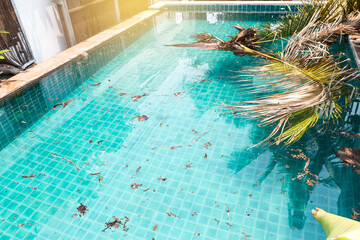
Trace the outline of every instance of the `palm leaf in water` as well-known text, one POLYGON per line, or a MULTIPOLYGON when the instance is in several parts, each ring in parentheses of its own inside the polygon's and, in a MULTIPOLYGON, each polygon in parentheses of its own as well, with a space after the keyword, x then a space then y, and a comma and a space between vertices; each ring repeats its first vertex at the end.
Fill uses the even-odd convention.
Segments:
POLYGON ((331 22, 343 14, 342 13, 341 0, 330 0, 326 2, 318 0, 312 0, 312 1, 305 3, 298 7, 296 11, 292 11, 290 7, 289 8, 290 13, 286 15, 279 20, 275 23, 271 23, 263 24, 258 30, 257 36, 260 41, 272 40, 290 37, 294 34, 299 33, 303 29, 313 20, 317 21, 315 22, 327 23, 331 22))
POLYGON ((273 130, 266 139, 254 146, 256 146, 272 139, 276 140, 276 143, 285 142, 285 144, 290 144, 300 139, 308 128, 313 127, 321 118, 325 123, 329 120, 337 121, 341 116, 342 108, 338 101, 344 96, 352 96, 357 89, 347 82, 359 77, 357 70, 344 65, 347 60, 342 61, 338 58, 329 54, 326 44, 314 41, 325 32, 323 27, 316 27, 315 21, 313 21, 297 34, 290 39, 286 47, 279 57, 256 51, 242 46, 247 53, 260 56, 269 60, 270 64, 250 70, 247 74, 260 73, 252 79, 255 83, 246 90, 250 93, 258 93, 258 88, 267 89, 270 91, 267 95, 256 100, 240 102, 226 106, 235 114, 250 116, 260 120, 260 126, 266 125, 271 126, 275 126, 273 130))

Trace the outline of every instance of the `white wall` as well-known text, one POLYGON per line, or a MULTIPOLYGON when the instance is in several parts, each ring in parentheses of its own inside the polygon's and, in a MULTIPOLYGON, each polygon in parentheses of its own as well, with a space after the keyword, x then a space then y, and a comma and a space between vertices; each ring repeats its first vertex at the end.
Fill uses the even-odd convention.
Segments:
POLYGON ((22 25, 37 63, 39 63, 49 58, 66 49, 67 49, 67 43, 64 35, 56 5, 49 0, 13 0, 14 7, 17 13, 19 19, 22 25))

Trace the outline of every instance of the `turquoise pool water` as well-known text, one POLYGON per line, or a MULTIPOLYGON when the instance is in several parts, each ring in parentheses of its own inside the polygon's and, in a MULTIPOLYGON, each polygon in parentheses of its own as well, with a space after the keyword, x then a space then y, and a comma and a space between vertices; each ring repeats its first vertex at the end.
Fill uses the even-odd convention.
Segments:
POLYGON ((228 14, 181 12, 164 12, 147 23, 155 26, 63 99, 66 104, 49 111, 22 134, 0 151, 0 239, 261 239, 325 239, 323 231, 311 214, 311 209, 318 207, 330 212, 351 218, 352 209, 359 210, 359 176, 349 167, 344 167, 333 153, 333 149, 359 146, 359 141, 338 132, 359 132, 359 122, 354 120, 354 114, 350 109, 341 130, 335 127, 325 135, 310 132, 298 143, 290 148, 270 147, 247 149, 267 135, 253 120, 234 117, 225 111, 221 104, 255 97, 243 92, 241 84, 233 82, 238 70, 250 68, 263 62, 250 56, 234 57, 233 53, 181 48, 171 48, 164 45, 191 41, 190 36, 195 33, 209 32, 222 38, 237 32, 230 27, 237 24, 253 25, 280 17, 272 14, 228 14), (296 178, 305 166, 305 160, 295 158, 301 151, 312 160, 308 170, 319 176, 319 180, 310 184, 311 176, 306 176, 300 180, 296 178))

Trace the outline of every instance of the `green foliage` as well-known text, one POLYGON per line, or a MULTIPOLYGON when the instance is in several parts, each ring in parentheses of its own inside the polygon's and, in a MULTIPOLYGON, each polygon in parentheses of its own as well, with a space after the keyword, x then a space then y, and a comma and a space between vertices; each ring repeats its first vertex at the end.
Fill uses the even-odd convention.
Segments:
POLYGON ((359 11, 360 9, 360 0, 346 0, 346 2, 345 6, 343 6, 345 14, 348 14, 354 11, 359 11))
MULTIPOLYGON (((328 23, 335 20, 337 18, 342 14, 341 9, 341 4, 340 0, 329 0, 325 5, 322 1, 316 0, 311 0, 313 1, 304 4, 300 7, 293 13, 289 7, 290 13, 285 16, 275 23, 266 23, 260 27, 257 35, 260 41, 273 40, 277 39, 290 37, 294 34, 298 33, 308 25, 311 21, 320 23, 328 23)), ((347 0, 350 1, 360 1, 360 0, 347 0)))
MULTIPOLYGON (((289 40, 285 49, 278 55, 269 54, 261 52, 242 46, 248 54, 260 56, 268 60, 269 64, 251 70, 246 74, 259 73, 252 80, 255 84, 246 91, 249 92, 258 92, 258 89, 266 89, 272 93, 262 98, 250 101, 242 102, 236 105, 232 105, 226 106, 236 114, 247 115, 256 118, 260 121, 260 126, 274 126, 273 130, 268 137, 258 144, 256 146, 269 140, 274 139, 278 145, 281 141, 288 145, 299 140, 309 128, 314 127, 321 118, 325 124, 330 121, 337 123, 341 118, 343 107, 340 103, 344 96, 347 101, 353 96, 357 89, 348 83, 359 76, 357 69, 353 69, 346 65, 347 60, 343 60, 339 57, 335 56, 329 54, 327 45, 323 42, 318 42, 314 40, 324 33, 324 28, 316 24, 312 21, 303 29, 289 40)), ((333 23, 332 27, 338 26, 333 23)))

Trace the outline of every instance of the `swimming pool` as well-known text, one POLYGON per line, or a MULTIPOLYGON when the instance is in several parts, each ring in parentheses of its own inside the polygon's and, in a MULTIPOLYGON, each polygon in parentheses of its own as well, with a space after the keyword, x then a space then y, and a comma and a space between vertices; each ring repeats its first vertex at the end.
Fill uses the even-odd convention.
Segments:
MULTIPOLYGON (((268 13, 233 13, 176 11, 170 9, 141 24, 121 38, 121 42, 105 47, 81 62, 73 63, 73 69, 86 64, 85 72, 64 70, 2 106, 2 112, 20 112, 9 108, 27 109, 18 114, 2 115, 2 128, 7 137, 2 142, 0 176, 0 239, 227 239, 324 239, 323 229, 311 216, 311 208, 318 207, 350 218, 353 209, 359 209, 360 194, 356 191, 360 178, 351 168, 342 166, 331 148, 354 145, 357 141, 342 134, 320 137, 311 132, 300 142, 288 149, 272 147, 247 148, 260 141, 266 134, 252 120, 234 117, 225 111, 221 102, 228 103, 253 97, 242 92, 240 83, 233 82, 239 71, 263 62, 250 56, 237 57, 228 52, 165 47, 166 44, 189 42, 192 34, 206 31, 223 38, 236 32, 232 27, 240 22, 249 26, 277 19, 282 14, 268 13), (307 182, 308 178, 296 179, 306 161, 298 157, 302 152, 312 160, 309 170, 320 177, 317 182, 307 182), (24 99, 30 95, 34 101, 25 104, 24 99), (116 57, 108 60, 107 52, 112 52, 116 57), (108 64, 98 69, 98 65, 109 60, 108 64), (85 74, 87 80, 82 83, 85 74)), ((350 120, 343 125, 345 130, 356 126, 350 120)))

